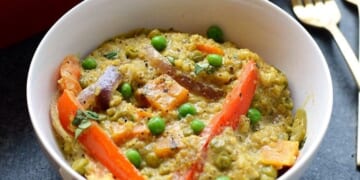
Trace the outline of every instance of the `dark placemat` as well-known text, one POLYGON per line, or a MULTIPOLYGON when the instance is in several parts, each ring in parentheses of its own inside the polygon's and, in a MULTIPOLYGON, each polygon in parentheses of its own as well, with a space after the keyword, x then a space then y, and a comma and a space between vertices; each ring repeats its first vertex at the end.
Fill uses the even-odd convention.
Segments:
MULTIPOLYGON (((37 140, 28 115, 26 104, 26 81, 28 68, 33 54, 44 33, 43 33, 5 49, 0 49, 0 108, 0 179, 8 180, 17 179, 61 179, 56 169, 52 167, 41 148, 37 140)), ((350 73, 335 43, 329 33, 323 30, 306 27, 319 45, 325 56, 329 65, 334 87, 334 106, 329 129, 321 146, 310 166, 305 173, 302 179, 332 179, 336 180, 349 179, 360 179, 360 173, 356 170, 355 161, 355 150, 357 110, 357 89, 350 73)), ((341 10, 342 16, 340 27, 353 48, 357 51, 358 28, 357 9, 341 0, 336 0, 341 10)), ((271 0, 291 15, 290 2, 287 0, 271 0)), ((315 73, 313 72, 303 72, 306 73, 315 73)))

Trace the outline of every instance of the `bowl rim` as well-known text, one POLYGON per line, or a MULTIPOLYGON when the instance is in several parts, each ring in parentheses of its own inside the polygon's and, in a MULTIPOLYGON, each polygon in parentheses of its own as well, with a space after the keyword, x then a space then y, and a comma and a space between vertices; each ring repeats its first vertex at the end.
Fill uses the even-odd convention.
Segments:
POLYGON ((327 111, 325 112, 325 116, 322 118, 326 120, 325 122, 317 132, 317 138, 314 138, 314 142, 312 142, 312 146, 310 146, 307 153, 303 155, 301 159, 298 159, 294 165, 278 178, 280 180, 290 179, 290 177, 300 168, 304 168, 299 170, 304 170, 309 167, 300 167, 310 162, 315 155, 319 148, 324 138, 329 126, 331 119, 332 112, 333 106, 333 85, 329 67, 325 57, 319 46, 314 39, 310 34, 299 21, 298 21, 292 16, 278 6, 271 2, 269 5, 275 9, 285 17, 292 23, 299 28, 304 35, 309 39, 310 43, 314 45, 316 52, 320 57, 319 61, 324 65, 325 69, 325 77, 327 82, 325 83, 329 85, 329 96, 328 98, 329 102, 326 106, 327 111))
MULTIPOLYGON (((35 120, 36 119, 36 115, 33 108, 34 106, 31 100, 32 93, 33 93, 31 89, 33 80, 34 63, 38 57, 42 48, 49 37, 52 36, 52 32, 56 29, 73 14, 81 8, 96 1, 94 0, 87 0, 79 3, 69 10, 64 14, 53 24, 49 30, 42 39, 37 47, 33 56, 31 62, 27 76, 26 97, 27 95, 27 106, 31 122, 34 129, 37 137, 41 146, 45 152, 60 168, 59 171, 62 176, 67 176, 62 173, 63 169, 68 173, 70 173, 70 176, 77 179, 85 179, 85 178, 73 170, 68 163, 57 154, 51 144, 44 139, 46 138, 41 135, 41 128, 37 124, 35 120)), ((333 105, 333 86, 331 78, 330 73, 329 67, 323 54, 317 43, 301 24, 293 17, 285 11, 273 3, 269 1, 265 0, 261 0, 261 4, 275 12, 279 13, 283 16, 304 34, 311 44, 313 44, 316 52, 320 57, 319 61, 322 62, 325 69, 325 79, 330 88, 329 89, 329 104, 325 105, 327 110, 324 117, 326 121, 317 133, 317 136, 312 143, 312 146, 310 146, 307 153, 303 155, 301 159, 297 161, 293 167, 288 170, 282 175, 278 178, 281 180, 288 179, 293 176, 293 174, 305 165, 316 153, 328 129, 329 123, 330 123, 333 105)))

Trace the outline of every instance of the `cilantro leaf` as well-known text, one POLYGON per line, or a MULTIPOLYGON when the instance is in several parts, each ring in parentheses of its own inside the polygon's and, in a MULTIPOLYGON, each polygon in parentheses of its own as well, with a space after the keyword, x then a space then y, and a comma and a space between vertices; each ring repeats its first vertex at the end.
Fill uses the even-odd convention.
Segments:
POLYGON ((85 129, 91 126, 91 121, 87 120, 83 120, 79 126, 77 127, 81 129, 85 129))
POLYGON ((95 112, 87 110, 85 111, 84 112, 85 116, 90 119, 95 120, 99 120, 99 115, 95 112))
POLYGON ((175 58, 171 56, 168 56, 166 57, 169 62, 173 65, 175 65, 175 58))
POLYGON ((72 123, 74 126, 78 126, 85 117, 84 118, 82 110, 77 110, 76 114, 72 122, 72 123))
POLYGON ((111 51, 113 52, 109 52, 105 54, 104 53, 104 57, 106 57, 108 59, 115 59, 117 56, 117 52, 111 51))
POLYGON ((197 75, 203 71, 207 68, 206 66, 202 66, 196 63, 195 66, 195 71, 194 71, 196 75, 197 75))
POLYGON ((75 130, 75 138, 76 140, 83 131, 83 129, 78 128, 76 129, 75 130))
POLYGON ((91 120, 95 120, 98 121, 100 120, 99 115, 95 112, 87 110, 83 111, 84 110, 79 110, 76 112, 76 116, 75 116, 73 121, 72 122, 73 125, 78 127, 75 130, 75 138, 77 139, 78 137, 83 131, 91 126, 91 120))

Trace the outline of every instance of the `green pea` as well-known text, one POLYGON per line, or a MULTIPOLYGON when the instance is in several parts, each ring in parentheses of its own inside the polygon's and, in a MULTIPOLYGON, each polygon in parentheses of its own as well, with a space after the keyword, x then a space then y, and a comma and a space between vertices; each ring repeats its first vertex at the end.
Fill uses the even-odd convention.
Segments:
POLYGON ((223 62, 223 60, 222 56, 221 56, 217 54, 210 54, 208 55, 207 56, 207 60, 209 64, 215 67, 221 67, 223 62))
POLYGON ((137 151, 133 149, 130 149, 126 151, 125 154, 127 158, 135 167, 139 168, 141 164, 142 160, 141 156, 138 151, 137 151))
POLYGON ((93 69, 97 67, 97 63, 95 59, 91 57, 89 57, 85 58, 82 62, 82 67, 85 69, 89 69, 87 70, 93 69))
POLYGON ((222 170, 226 169, 230 167, 232 163, 231 158, 230 159, 229 154, 225 153, 220 153, 215 159, 214 163, 216 167, 220 169, 221 170, 222 170))
POLYGON ((253 123, 253 124, 258 122, 260 121, 262 117, 261 113, 258 109, 254 108, 250 108, 247 113, 248 118, 249 118, 251 123, 253 123))
POLYGON ((223 175, 221 176, 219 176, 215 179, 218 180, 231 180, 230 177, 223 175))
POLYGON ((202 61, 205 57, 205 54, 198 50, 193 51, 191 54, 190 52, 189 58, 196 62, 202 61))
POLYGON ((217 42, 222 43, 223 41, 223 32, 219 26, 213 25, 214 26, 210 26, 207 31, 207 37, 212 39, 217 42))
POLYGON ((203 121, 196 119, 192 121, 190 125, 192 130, 193 130, 195 134, 198 134, 202 132, 202 131, 205 127, 205 123, 203 121))
POLYGON ((161 51, 165 49, 167 45, 167 41, 165 37, 161 35, 156 35, 158 36, 154 36, 151 40, 151 43, 154 48, 159 51, 161 51))
POLYGON ((149 165, 151 167, 155 168, 159 166, 161 162, 161 159, 154 153, 156 152, 152 152, 148 153, 145 157, 145 160, 148 166, 149 165))
POLYGON ((194 105, 190 103, 184 103, 186 104, 182 104, 178 109, 178 112, 180 117, 187 117, 185 116, 189 114, 191 115, 195 115, 197 113, 196 109, 194 105))
POLYGON ((158 135, 164 132, 165 128, 165 121, 160 117, 154 117, 152 118, 151 118, 147 124, 148 127, 151 133, 155 135, 158 135))
POLYGON ((124 98, 128 98, 132 96, 132 88, 130 84, 128 83, 123 83, 120 88, 120 91, 121 93, 124 98))

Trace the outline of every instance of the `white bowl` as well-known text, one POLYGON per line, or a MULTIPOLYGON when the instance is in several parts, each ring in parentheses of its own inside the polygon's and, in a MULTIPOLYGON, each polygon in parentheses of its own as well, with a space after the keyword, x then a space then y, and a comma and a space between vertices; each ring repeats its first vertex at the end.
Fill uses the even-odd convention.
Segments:
POLYGON ((130 30, 141 27, 150 28, 174 28, 180 31, 191 33, 204 33, 208 26, 215 24, 219 25, 223 29, 227 39, 237 43, 239 47, 246 47, 257 53, 269 63, 280 69, 287 75, 295 104, 295 108, 302 107, 306 109, 308 121, 307 128, 307 140, 295 165, 278 179, 298 179, 309 164, 320 144, 328 127, 333 103, 333 90, 329 70, 323 55, 315 42, 299 23, 279 8, 265 0, 178 0, 174 1, 164 0, 104 0, 100 1, 94 0, 88 0, 82 2, 67 13, 53 26, 42 40, 35 53, 29 71, 27 85, 27 95, 28 107, 34 129, 42 145, 51 158, 64 174, 76 179, 83 179, 83 177, 76 173, 65 160, 56 142, 51 126, 49 115, 49 106, 51 99, 57 90, 56 85, 58 67, 63 57, 69 54, 77 54, 83 57, 104 41, 120 33, 124 33, 130 30))

